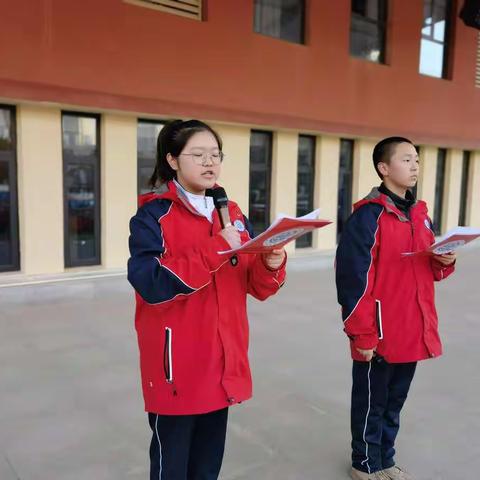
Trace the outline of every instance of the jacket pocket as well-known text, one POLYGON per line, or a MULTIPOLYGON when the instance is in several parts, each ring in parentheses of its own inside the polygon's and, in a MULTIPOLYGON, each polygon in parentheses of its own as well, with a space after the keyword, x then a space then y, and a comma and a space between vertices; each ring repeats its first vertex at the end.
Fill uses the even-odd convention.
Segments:
POLYGON ((378 335, 379 340, 383 340, 383 329, 382 314, 382 310, 381 301, 379 300, 375 300, 376 310, 376 320, 378 335))
POLYGON ((168 383, 173 383, 173 371, 172 348, 172 329, 166 326, 165 330, 164 353, 163 351, 164 359, 164 370, 165 378, 168 383))

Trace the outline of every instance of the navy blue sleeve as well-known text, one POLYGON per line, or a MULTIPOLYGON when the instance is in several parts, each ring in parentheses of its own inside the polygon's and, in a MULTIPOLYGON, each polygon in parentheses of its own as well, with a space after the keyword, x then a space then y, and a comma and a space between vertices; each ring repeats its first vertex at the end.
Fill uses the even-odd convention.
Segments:
POLYGON ((186 284, 172 272, 161 265, 161 258, 165 250, 164 240, 161 227, 158 218, 165 214, 171 206, 171 202, 159 202, 155 209, 148 205, 140 208, 137 213, 130 221, 130 231, 129 246, 131 257, 128 262, 128 280, 134 288, 147 303, 155 304, 170 300, 179 295, 187 295, 192 293, 196 290, 186 284))
POLYGON ((375 274, 375 258, 378 245, 380 217, 383 211, 383 206, 376 204, 366 204, 354 212, 347 222, 338 246, 336 256, 336 281, 338 302, 342 307, 342 316, 345 331, 351 338, 358 337, 356 341, 358 348, 370 348, 376 345, 377 340, 377 333, 375 323, 375 302, 372 296, 375 274))

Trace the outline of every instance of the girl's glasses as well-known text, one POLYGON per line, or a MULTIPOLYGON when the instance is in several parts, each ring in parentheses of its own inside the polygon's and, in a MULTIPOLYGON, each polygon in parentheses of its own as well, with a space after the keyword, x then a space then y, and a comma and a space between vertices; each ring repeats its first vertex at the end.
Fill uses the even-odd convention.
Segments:
POLYGON ((218 165, 224 160, 225 156, 222 152, 211 153, 209 152, 205 152, 201 153, 182 153, 179 155, 187 156, 191 156, 195 164, 201 166, 205 165, 209 159, 213 165, 218 165))

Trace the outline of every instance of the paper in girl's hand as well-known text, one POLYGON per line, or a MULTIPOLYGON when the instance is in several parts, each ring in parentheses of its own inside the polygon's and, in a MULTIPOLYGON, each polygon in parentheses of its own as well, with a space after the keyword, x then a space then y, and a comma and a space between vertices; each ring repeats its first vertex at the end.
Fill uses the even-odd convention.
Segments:
POLYGON ((286 215, 279 215, 268 229, 253 239, 245 243, 240 247, 232 250, 217 252, 221 254, 244 253, 248 254, 265 253, 277 249, 281 249, 284 245, 315 229, 321 228, 333 222, 318 219, 319 211, 318 209, 308 214, 297 218, 286 215))
POLYGON ((436 242, 427 249, 422 251, 404 253, 401 255, 410 257, 412 256, 435 255, 442 255, 456 251, 460 248, 474 240, 480 236, 480 229, 469 227, 455 227, 455 228, 446 233, 443 237, 436 242))

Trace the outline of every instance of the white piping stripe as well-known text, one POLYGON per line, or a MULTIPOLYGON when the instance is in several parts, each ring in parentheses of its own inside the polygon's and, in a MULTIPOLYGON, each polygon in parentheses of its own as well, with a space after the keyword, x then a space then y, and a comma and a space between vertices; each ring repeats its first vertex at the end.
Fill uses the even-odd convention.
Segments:
POLYGON ((361 301, 364 297, 368 289, 369 281, 369 276, 373 263, 373 250, 375 247, 377 243, 377 235, 379 228, 380 217, 381 217, 384 211, 384 209, 383 208, 377 219, 377 226, 374 237, 374 243, 370 251, 370 256, 371 258, 369 268, 367 272, 367 280, 364 292, 356 304, 349 316, 344 320, 344 324, 347 322, 354 313, 361 301))
POLYGON ((171 201, 171 203, 166 213, 165 213, 158 218, 158 222, 160 222, 163 218, 169 214, 171 210, 173 205, 173 201, 169 200, 171 201))
POLYGON ((382 340, 383 338, 383 327, 382 312, 381 301, 379 300, 374 300, 376 301, 377 309, 378 320, 379 334, 379 340, 382 340))
POLYGON ((197 292, 205 287, 211 283, 211 281, 209 281, 209 282, 195 290, 196 291, 187 294, 183 293, 179 293, 170 299, 166 300, 156 303, 151 303, 145 302, 149 305, 156 306, 156 305, 160 305, 165 303, 170 302, 176 299, 177 297, 182 296, 189 296, 197 292))
POLYGON ((168 327, 166 327, 166 329, 169 333, 168 340, 168 350, 169 366, 169 370, 168 372, 169 376, 168 381, 171 382, 173 381, 173 373, 172 352, 172 329, 168 327))
MULTIPOLYGON (((211 283, 211 279, 210 281, 196 289, 195 288, 193 292, 187 294, 183 293, 176 294, 173 298, 156 303, 152 303, 146 302, 149 306, 150 305, 154 306, 159 305, 175 300, 177 297, 182 296, 189 296, 195 293, 209 285, 211 283)), ((214 273, 219 270, 222 266, 229 262, 228 258, 227 260, 220 265, 217 269, 210 272, 208 273, 214 273)), ((161 263, 159 258, 155 257, 159 263, 161 267, 166 268, 161 263)))
POLYGON ((173 205, 173 201, 172 201, 166 213, 159 217, 157 221, 157 222, 159 225, 160 231, 162 238, 162 245, 163 253, 160 255, 163 256, 166 254, 167 250, 167 249, 165 246, 165 241, 161 224, 161 220, 169 214, 171 210, 173 205))
POLYGON ((371 407, 371 388, 370 375, 372 363, 370 360, 369 367, 367 376, 368 380, 368 407, 366 416, 364 429, 363 434, 363 439, 365 443, 366 448, 365 452, 365 456, 366 458, 361 463, 362 466, 366 463, 369 475, 371 472, 369 462, 368 464, 369 458, 368 451, 369 447, 368 443, 366 440, 366 430, 368 422, 368 419, 371 407))
POLYGON ((160 267, 164 268, 174 275, 175 277, 187 287, 190 289, 195 290, 199 290, 189 285, 183 280, 174 272, 169 268, 162 264, 159 258, 157 257, 156 257, 160 267))
POLYGON ((162 451, 161 444, 158 431, 158 419, 159 415, 157 414, 156 416, 155 429, 158 443, 159 447, 159 480, 161 480, 162 472, 162 451))

